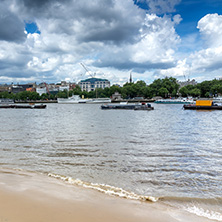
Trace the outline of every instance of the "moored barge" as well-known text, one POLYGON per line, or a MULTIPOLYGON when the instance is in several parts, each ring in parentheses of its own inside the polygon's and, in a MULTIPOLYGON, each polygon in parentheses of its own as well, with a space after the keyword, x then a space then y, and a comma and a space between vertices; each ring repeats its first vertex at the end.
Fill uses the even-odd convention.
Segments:
POLYGON ((115 109, 132 110, 153 110, 154 108, 155 107, 150 107, 152 106, 148 103, 139 103, 137 104, 122 103, 118 104, 105 104, 101 105, 101 109, 107 110, 111 109, 115 109))
POLYGON ((214 102, 211 100, 198 100, 197 99, 196 104, 192 104, 186 105, 183 106, 184 109, 195 110, 222 110, 222 105, 220 104, 218 104, 214 102))
POLYGON ((47 106, 43 104, 35 105, 27 105, 11 104, 2 104, 4 105, 0 105, 0 108, 9 109, 45 109, 46 107, 47 106))

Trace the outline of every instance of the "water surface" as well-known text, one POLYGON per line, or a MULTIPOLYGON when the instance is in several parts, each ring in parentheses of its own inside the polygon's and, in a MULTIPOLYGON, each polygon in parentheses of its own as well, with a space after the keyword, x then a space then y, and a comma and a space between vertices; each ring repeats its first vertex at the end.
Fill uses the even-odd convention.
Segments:
POLYGON ((183 110, 182 105, 158 104, 152 104, 155 109, 151 111, 113 110, 101 110, 99 104, 48 104, 46 110, 36 110, 0 109, 1 118, 0 139, 0 165, 5 168, 14 168, 62 176, 80 180, 92 184, 105 184, 144 196, 162 197, 159 199, 168 204, 173 204, 179 207, 185 207, 196 214, 208 212, 208 217, 222 222, 222 142, 221 138, 222 124, 222 111, 205 111, 183 110))

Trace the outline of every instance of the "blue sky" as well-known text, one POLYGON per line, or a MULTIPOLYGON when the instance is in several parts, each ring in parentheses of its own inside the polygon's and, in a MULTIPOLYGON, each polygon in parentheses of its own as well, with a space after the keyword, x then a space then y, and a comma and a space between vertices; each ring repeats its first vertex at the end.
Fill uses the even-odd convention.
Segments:
POLYGON ((203 17, 208 14, 212 14, 217 13, 221 15, 222 13, 222 1, 218 0, 187 0, 183 1, 175 7, 176 11, 176 13, 180 14, 183 19, 176 29, 179 35, 183 36, 189 34, 193 32, 198 32, 197 28, 197 24, 199 20, 203 17))
POLYGON ((0 27, 0 84, 15 82, 58 82, 64 80, 77 82, 89 76, 79 63, 84 63, 97 77, 109 79, 112 84, 123 84, 128 81, 131 72, 134 81, 143 80, 149 85, 154 79, 172 76, 181 81, 188 78, 195 79, 199 82, 222 77, 222 0, 216 0, 96 0, 92 1, 62 0, 2 0, 0 4, 0 27))
POLYGON ((28 22, 24 21, 25 23, 25 31, 26 29, 27 33, 34 34, 34 33, 41 34, 41 33, 38 28, 37 24, 34 22, 28 22))

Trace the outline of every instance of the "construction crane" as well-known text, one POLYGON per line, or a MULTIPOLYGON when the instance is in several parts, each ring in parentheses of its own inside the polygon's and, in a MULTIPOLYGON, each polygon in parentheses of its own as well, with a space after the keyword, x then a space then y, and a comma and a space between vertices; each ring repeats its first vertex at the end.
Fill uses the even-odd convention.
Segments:
POLYGON ((46 82, 44 82, 44 84, 46 88, 48 94, 50 95, 50 92, 48 86, 46 82))
POLYGON ((91 77, 92 78, 94 78, 96 74, 97 73, 91 74, 91 73, 83 63, 80 63, 80 64, 91 77))

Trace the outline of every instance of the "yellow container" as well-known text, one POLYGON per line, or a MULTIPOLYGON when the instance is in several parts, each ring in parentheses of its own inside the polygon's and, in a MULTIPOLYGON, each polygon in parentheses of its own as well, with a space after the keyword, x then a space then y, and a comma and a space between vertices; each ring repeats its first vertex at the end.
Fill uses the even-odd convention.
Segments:
POLYGON ((196 106, 212 106, 212 100, 197 100, 196 102, 196 106))

